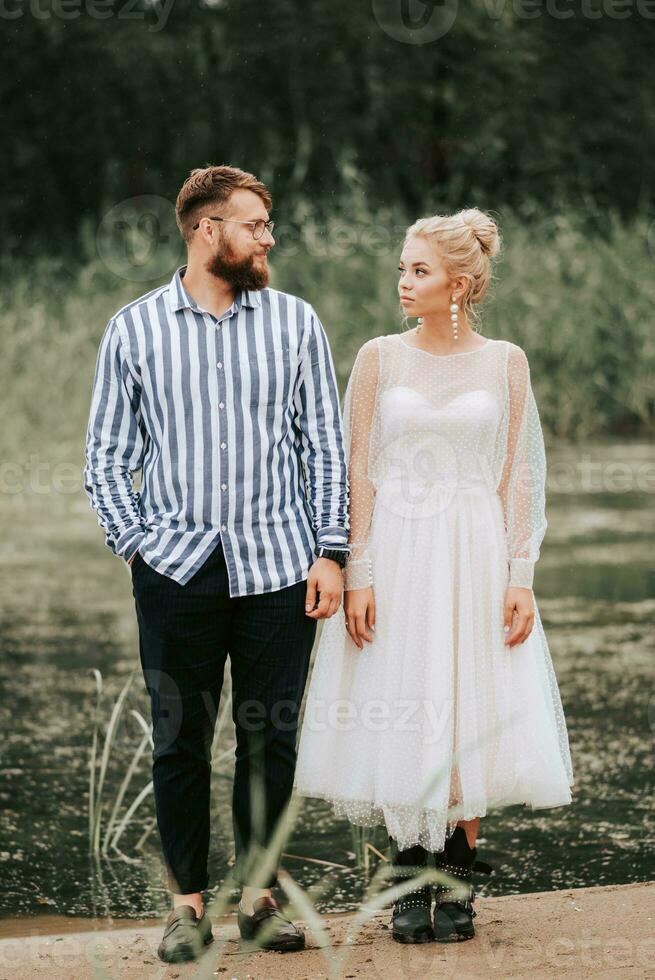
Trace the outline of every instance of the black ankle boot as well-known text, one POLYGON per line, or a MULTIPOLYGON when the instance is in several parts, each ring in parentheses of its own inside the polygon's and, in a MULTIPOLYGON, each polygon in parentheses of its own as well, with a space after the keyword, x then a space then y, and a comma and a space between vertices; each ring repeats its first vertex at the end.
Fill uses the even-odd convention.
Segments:
POLYGON ((395 941, 403 943, 423 943, 432 941, 434 937, 431 915, 432 894, 429 884, 417 890, 406 894, 397 900, 394 904, 392 915, 392 936, 395 941))
POLYGON ((463 827, 456 827, 452 836, 446 840, 444 852, 436 856, 436 866, 456 880, 451 885, 441 884, 436 885, 436 904, 434 914, 434 929, 435 939, 440 942, 452 942, 473 938, 475 931, 472 919, 477 915, 473 907, 475 894, 471 881, 473 871, 480 871, 486 874, 492 874, 492 868, 488 863, 476 860, 477 848, 470 848, 463 827))
MULTIPOLYGON (((394 903, 392 915, 392 936, 395 941, 403 943, 424 943, 434 940, 431 913, 432 896, 431 887, 427 885, 406 893, 394 903)), ((399 851, 394 840, 390 838, 393 873, 393 884, 398 884, 416 876, 427 864, 428 852, 418 845, 403 851, 399 851)))

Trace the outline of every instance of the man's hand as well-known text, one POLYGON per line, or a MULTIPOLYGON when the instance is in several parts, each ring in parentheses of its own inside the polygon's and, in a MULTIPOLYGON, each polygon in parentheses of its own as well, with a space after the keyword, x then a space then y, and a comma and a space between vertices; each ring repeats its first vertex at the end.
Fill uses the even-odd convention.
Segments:
POLYGON ((307 582, 306 603, 305 608, 307 616, 316 619, 329 618, 336 613, 341 604, 343 589, 343 574, 342 570, 337 562, 328 558, 318 558, 310 568, 307 582), (321 594, 318 607, 314 609, 317 597, 317 592, 321 594))
POLYGON ((372 587, 362 588, 363 589, 347 590, 344 607, 347 631, 359 649, 363 649, 363 641, 372 642, 374 638, 373 632, 375 625, 375 606, 374 591, 372 587))
POLYGON ((533 594, 531 589, 519 587, 509 587, 506 591, 504 607, 504 625, 509 628, 505 640, 505 644, 511 646, 524 642, 531 633, 535 620, 533 594), (512 620, 516 612, 516 622, 512 630, 512 620))

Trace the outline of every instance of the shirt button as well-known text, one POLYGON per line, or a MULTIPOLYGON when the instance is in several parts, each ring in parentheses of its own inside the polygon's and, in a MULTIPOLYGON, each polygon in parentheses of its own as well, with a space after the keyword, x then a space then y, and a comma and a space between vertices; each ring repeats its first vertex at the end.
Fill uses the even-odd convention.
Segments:
POLYGON ((225 443, 221 443, 220 446, 221 449, 225 449, 226 448, 226 444, 225 443))
POLYGON ((227 486, 226 484, 222 484, 221 487, 221 488, 224 492, 227 488, 227 486))
POLYGON ((219 408, 224 408, 224 403, 222 402, 219 403, 219 408))
POLYGON ((222 368, 222 362, 219 361, 217 364, 218 369, 219 368, 222 368))
POLYGON ((221 525, 221 531, 226 531, 226 529, 227 529, 225 524, 221 525))

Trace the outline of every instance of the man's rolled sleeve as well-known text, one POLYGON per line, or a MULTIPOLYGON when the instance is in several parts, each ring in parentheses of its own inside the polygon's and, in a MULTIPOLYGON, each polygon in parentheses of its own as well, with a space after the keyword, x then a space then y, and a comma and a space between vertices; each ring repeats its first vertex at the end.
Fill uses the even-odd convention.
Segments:
POLYGON ((296 421, 300 435, 301 450, 300 455, 305 472, 316 546, 348 551, 348 495, 347 472, 338 389, 333 361, 328 340, 321 322, 313 309, 309 306, 307 311, 309 335, 301 366, 301 380, 295 397, 296 421))
POLYGON ((95 371, 85 451, 84 486, 92 508, 96 510, 99 524, 104 529, 106 543, 115 554, 130 559, 145 536, 145 531, 140 510, 140 496, 134 489, 131 473, 141 467, 144 451, 144 441, 139 425, 138 408, 140 392, 122 355, 120 335, 116 321, 112 319, 108 324, 100 344, 95 371))

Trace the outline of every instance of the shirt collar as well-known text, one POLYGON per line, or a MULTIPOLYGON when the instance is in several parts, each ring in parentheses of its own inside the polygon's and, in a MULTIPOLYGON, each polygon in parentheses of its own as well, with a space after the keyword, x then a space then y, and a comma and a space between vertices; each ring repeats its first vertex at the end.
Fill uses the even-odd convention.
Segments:
MULTIPOLYGON (((169 285, 169 305, 172 313, 187 308, 202 312, 198 305, 185 289, 183 283, 183 277, 187 267, 183 266, 177 269, 169 285)), ((261 292, 257 290, 242 289, 236 296, 234 305, 237 311, 243 306, 253 308, 261 307, 261 292)))

